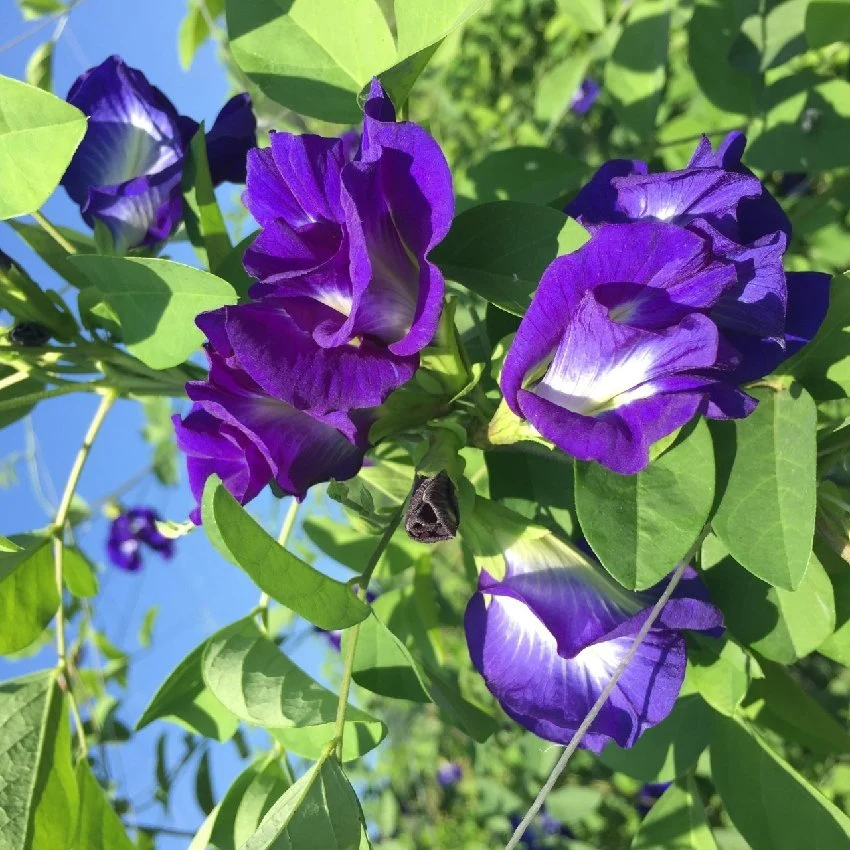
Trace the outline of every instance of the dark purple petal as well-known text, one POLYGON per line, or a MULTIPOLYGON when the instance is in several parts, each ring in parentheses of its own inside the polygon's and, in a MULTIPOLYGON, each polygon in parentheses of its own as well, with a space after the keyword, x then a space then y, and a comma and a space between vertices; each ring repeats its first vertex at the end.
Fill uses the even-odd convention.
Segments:
POLYGON ((182 160, 184 149, 177 110, 160 90, 150 84, 142 72, 128 66, 117 56, 111 56, 98 66, 86 72, 73 84, 67 100, 89 117, 86 133, 61 183, 80 207, 87 201, 90 187, 116 186, 144 174, 156 174, 182 160))
POLYGON ((571 98, 570 109, 575 113, 581 115, 585 115, 593 106, 601 92, 601 88, 597 82, 591 78, 585 78, 571 98))
POLYGON ((309 413, 321 416, 337 410, 376 407, 384 401, 390 392, 411 378, 418 363, 418 357, 394 357, 385 348, 365 339, 359 346, 347 345, 325 349, 317 345, 313 332, 324 320, 332 322, 337 313, 312 302, 300 303, 295 299, 266 298, 261 302, 229 307, 199 316, 197 322, 215 350, 231 367, 242 370, 271 396, 309 413), (305 323, 300 325, 293 313, 305 323))
POLYGON ((155 523, 162 518, 151 508, 136 508, 127 510, 116 518, 111 524, 107 544, 107 551, 110 559, 115 566, 128 571, 138 571, 142 565, 142 550, 144 544, 168 560, 173 554, 173 541, 165 537, 159 531, 155 523))
POLYGON ((629 221, 628 216, 617 209, 617 191, 613 185, 614 178, 648 174, 648 167, 646 163, 636 160, 617 160, 608 160, 599 168, 588 182, 565 208, 565 213, 589 228, 598 223, 613 223, 629 221))
POLYGON ((223 107, 206 137, 207 153, 210 171, 214 186, 226 182, 241 184, 246 182, 246 162, 248 151, 256 146, 257 121, 253 112, 251 99, 247 92, 233 96, 223 107))
POLYGON ((786 350, 785 355, 789 357, 813 339, 824 320, 828 311, 831 277, 827 274, 812 272, 790 272, 786 274, 788 294, 788 303, 786 319, 786 350))
POLYGON ((182 218, 182 198, 180 188, 182 161, 150 176, 141 176, 118 185, 91 186, 87 199, 81 208, 81 213, 88 224, 93 227, 96 220, 103 222, 109 230, 118 252, 123 253, 129 248, 145 245, 154 245, 167 239, 178 227, 182 218))
MULTIPOLYGON (((213 473, 219 476, 227 490, 242 504, 248 503, 272 480, 272 473, 268 462, 256 439, 244 429, 222 421, 196 404, 185 418, 173 417, 177 443, 180 449, 187 457, 187 466, 190 488, 196 500, 200 502, 206 481, 213 473)), ((192 514, 193 521, 200 524, 200 511, 196 508, 192 514)))

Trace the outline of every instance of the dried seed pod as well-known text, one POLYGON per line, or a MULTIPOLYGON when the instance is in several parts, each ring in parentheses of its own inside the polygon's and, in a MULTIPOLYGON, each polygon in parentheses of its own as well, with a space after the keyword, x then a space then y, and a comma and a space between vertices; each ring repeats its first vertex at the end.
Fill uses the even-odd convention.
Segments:
POLYGON ((52 335, 51 331, 43 326, 35 322, 18 322, 9 333, 9 338, 12 343, 21 347, 39 347, 45 345, 50 339, 52 335))
POLYGON ((437 476, 429 477, 417 476, 405 521, 405 530, 410 538, 419 542, 432 543, 453 539, 456 535, 459 522, 459 511, 457 498, 453 482, 445 471, 441 471, 437 476))

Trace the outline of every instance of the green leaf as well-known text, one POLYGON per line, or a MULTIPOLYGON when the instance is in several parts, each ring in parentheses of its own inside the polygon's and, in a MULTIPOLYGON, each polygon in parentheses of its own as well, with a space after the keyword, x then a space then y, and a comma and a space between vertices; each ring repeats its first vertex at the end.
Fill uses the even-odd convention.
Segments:
MULTIPOLYGON (((25 379, 5 388, 2 392, 2 402, 10 406, 0 412, 0 430, 28 415, 35 405, 38 398, 38 393, 44 389, 44 385, 40 382, 29 378, 25 379)), ((0 380, 14 374, 13 370, 0 366, 0 380)))
POLYGON ((259 232, 255 230, 237 244, 216 268, 217 275, 232 285, 240 299, 247 298, 248 291, 255 282, 244 269, 243 260, 247 248, 253 243, 259 232))
POLYGON ((135 846, 129 838, 119 817, 113 809, 102 788, 92 773, 88 761, 84 759, 77 765, 76 776, 80 797, 80 811, 74 847, 80 850, 135 850, 135 846))
POLYGON ((83 598, 91 598, 96 596, 99 589, 96 568, 81 550, 67 546, 64 550, 63 565, 63 577, 68 590, 75 596, 83 598))
POLYGON ((418 0, 393 0, 393 14, 397 36, 397 58, 394 66, 378 75, 384 87, 397 107, 404 104, 415 82, 445 38, 464 23, 484 5, 483 0, 436 0, 424 4, 418 0))
POLYGON ((790 742, 801 744, 808 749, 827 757, 850 753, 850 736, 842 723, 838 722, 820 703, 806 692, 781 665, 762 659, 760 664, 764 677, 754 680, 748 692, 743 706, 744 714, 759 726, 772 730, 790 742))
POLYGON ((292 783, 290 778, 281 767, 280 762, 272 756, 268 757, 251 765, 238 776, 225 794, 216 812, 210 834, 210 840, 218 850, 241 850, 244 844, 256 831, 263 818, 277 800, 288 790, 292 783))
POLYGON ((736 638, 769 659, 785 664, 790 664, 816 650, 833 631, 836 618, 833 589, 829 577, 815 555, 811 553, 803 580, 794 592, 770 586, 748 573, 729 555, 728 551, 716 537, 709 537, 704 545, 702 563, 705 579, 713 599, 723 610, 727 627, 736 638))
POLYGON ((734 715, 747 692, 752 674, 751 668, 754 664, 744 650, 728 638, 712 639, 693 633, 689 636, 688 649, 688 674, 692 682, 704 700, 718 712, 729 715, 734 715))
POLYGON ((761 73, 783 64, 799 54, 806 52, 807 47, 804 32, 804 20, 809 0, 786 0, 767 7, 763 7, 747 17, 741 24, 740 34, 732 43, 729 58, 733 65, 748 73, 761 73))
POLYGON ((708 519, 714 498, 714 458, 711 434, 702 420, 638 475, 626 476, 619 475, 595 463, 580 462, 576 464, 575 496, 578 518, 586 539, 605 567, 620 583, 631 589, 645 589, 655 584, 671 572, 691 547, 708 519))
POLYGON ((182 182, 184 222, 191 243, 209 270, 215 274, 232 251, 232 246, 225 222, 217 201, 208 163, 205 128, 203 122, 192 139, 183 173, 182 182))
POLYGON ((604 29, 606 20, 603 0, 558 0, 558 6, 562 14, 568 17, 583 31, 591 33, 599 33, 604 29))
POLYGON ((0 788, 0 809, 3 825, 0 831, 0 850, 69 850, 77 822, 78 794, 70 758, 71 746, 68 716, 54 671, 44 671, 0 684, 0 774, 3 778, 0 788))
POLYGON ((850 393, 850 334, 847 330, 850 326, 850 275, 842 274, 831 278, 829 308, 823 323, 812 341, 778 367, 777 373, 794 377, 819 401, 843 399, 850 393))
POLYGON ((850 81, 819 76, 810 70, 783 77, 770 85, 765 92, 762 105, 764 120, 757 124, 747 148, 747 163, 753 167, 766 170, 805 171, 812 174, 850 165, 850 151, 845 143, 850 127, 850 81))
POLYGON ((18 551, 0 553, 0 622, 3 626, 0 630, 0 654, 9 654, 23 649, 34 641, 45 629, 56 613, 59 603, 51 539, 35 535, 14 535, 9 539, 22 548, 18 551))
POLYGON ((67 10, 67 5, 59 0, 16 0, 25 20, 33 20, 48 15, 57 15, 67 10))
MULTIPOLYGON (((505 200, 535 204, 548 204, 578 188, 587 176, 588 170, 584 163, 548 148, 521 146, 490 152, 467 172, 467 176, 474 185, 476 199, 481 202, 505 200)), ((564 91, 558 84, 562 96, 564 91)))
POLYGON ((239 504, 223 486, 216 475, 207 481, 202 500, 203 527, 212 543, 224 557, 244 570, 263 592, 320 628, 328 630, 346 628, 365 619, 369 613, 369 606, 359 600, 350 587, 319 572, 279 545, 239 504))
MULTIPOLYGON (((310 516, 302 523, 302 529, 311 542, 323 552, 341 564, 359 573, 364 567, 375 550, 378 541, 375 535, 363 533, 327 516, 310 516)), ((418 555, 422 545, 410 540, 404 532, 397 532, 391 539, 382 556, 382 568, 394 575, 402 572, 411 566, 418 555)))
POLYGON ((353 680, 362 687, 375 693, 394 698, 426 703, 432 701, 418 669, 406 647, 373 613, 360 624, 352 671, 353 680))
POLYGON ((234 58, 251 80, 271 99, 303 115, 340 123, 356 123, 361 117, 356 97, 373 75, 396 64, 397 56, 392 35, 376 0, 256 0, 246 3, 241 0, 227 0, 227 27, 234 58))
POLYGON ((303 776, 278 800, 265 817, 256 832, 240 850, 298 850, 310 847, 325 850, 361 850, 370 846, 365 834, 365 826, 361 810, 355 794, 336 759, 327 759, 316 764, 303 776))
POLYGON ((850 0, 811 0, 806 10, 805 25, 805 35, 810 48, 819 48, 838 42, 850 42, 850 0))
POLYGON ((136 725, 136 729, 140 730, 155 720, 162 719, 172 720, 188 730, 214 740, 225 741, 232 737, 238 725, 238 718, 216 699, 204 682, 202 670, 202 660, 209 642, 216 638, 220 631, 197 647, 185 657, 166 679, 154 695, 136 725))
MULTIPOLYGON (((535 116, 538 120, 547 122, 549 128, 555 127, 570 109, 573 98, 586 75, 589 63, 589 57, 571 57, 559 63, 542 75, 536 88, 534 106, 535 116)), ((545 199, 517 197, 512 199, 545 202, 555 199, 559 195, 545 199)), ((533 177, 539 179, 537 174, 529 174, 526 178, 533 177)), ((575 164, 580 168, 579 163, 575 164)))
POLYGON ((43 43, 34 50, 27 62, 25 75, 27 83, 48 92, 52 92, 52 69, 54 42, 50 40, 43 43))
POLYGON ((197 767, 195 782, 195 795, 199 808, 208 816, 215 807, 215 797, 212 786, 212 782, 210 772, 210 753, 209 749, 205 749, 202 754, 197 767))
POLYGON ((820 793, 743 723, 715 715, 711 724, 711 759, 713 780, 732 821, 754 850, 797 850, 808 847, 837 848, 850 846, 850 819, 820 793))
POLYGON ((153 447, 153 471, 159 482, 165 486, 175 486, 179 480, 178 453, 174 435, 174 428, 171 420, 172 410, 170 399, 163 397, 153 397, 142 401, 145 418, 145 424, 142 430, 143 438, 153 447))
POLYGON ((140 646, 147 648, 151 645, 154 629, 159 610, 158 605, 152 605, 145 613, 139 630, 138 639, 140 646))
POLYGON ((680 696, 669 716, 658 724, 646 730, 631 749, 622 749, 612 742, 600 753, 600 760, 608 767, 643 782, 669 782, 689 771, 696 763, 709 741, 708 725, 713 711, 699 696, 689 693, 680 696))
POLYGON ((70 261, 87 277, 101 298, 117 316, 121 325, 123 340, 130 352, 151 369, 164 369, 179 365, 198 348, 204 337, 193 321, 198 314, 236 302, 236 294, 228 283, 209 273, 170 260, 89 255, 72 257, 70 261))
POLYGON ((503 201, 478 205, 457 216, 447 237, 432 253, 432 257, 448 278, 459 283, 507 312, 522 316, 527 308, 532 294, 543 272, 555 257, 573 251, 586 242, 589 236, 582 227, 559 211, 549 207, 511 201, 503 201))
POLYGON ((211 34, 208 19, 215 20, 223 13, 225 4, 223 0, 191 0, 187 12, 180 25, 178 32, 178 54, 181 66, 184 71, 188 71, 192 64, 198 50, 209 38, 211 34))
POLYGON ((0 116, 0 186, 4 186, 0 198, 0 220, 36 212, 45 202, 59 183, 86 131, 86 118, 77 108, 45 91, 10 78, 0 75, 0 102, 3 106, 0 116))
POLYGON ((574 487, 573 459, 558 451, 551 452, 551 457, 520 451, 487 451, 485 457, 491 498, 522 515, 557 532, 559 528, 570 537, 577 527, 574 487))
MULTIPOLYGON (((69 262, 70 254, 39 226, 11 220, 7 223, 39 256, 49 266, 65 280, 79 290, 89 286, 89 281, 76 267, 69 262)), ((94 241, 88 236, 67 227, 54 225, 64 238, 69 241, 78 253, 86 254, 95 253, 94 241)))
POLYGON ((756 576, 774 586, 789 590, 797 588, 803 579, 812 549, 816 506, 816 409, 811 396, 796 383, 784 390, 757 389, 752 392, 760 404, 748 418, 732 423, 718 423, 715 432, 734 453, 727 483, 712 523, 713 530, 736 560, 756 576))
POLYGON ((605 89, 613 99, 615 113, 621 122, 640 136, 648 136, 654 133, 657 113, 665 80, 670 22, 670 0, 644 0, 632 9, 611 57, 605 67, 605 89))
POLYGON ((705 814, 705 807, 693 776, 689 774, 675 782, 657 801, 643 820, 630 850, 718 850, 705 814))
MULTIPOLYGON (((204 680, 214 695, 231 711, 243 720, 284 733, 278 740, 286 740, 288 749, 309 758, 316 758, 332 737, 338 702, 337 696, 317 683, 282 653, 272 641, 262 635, 253 620, 243 620, 221 631, 210 640, 203 659, 204 680)), ((387 733, 384 724, 350 705, 346 712, 346 729, 343 756, 346 760, 358 757, 375 747, 387 733)))
POLYGON ((714 106, 731 113, 748 115, 756 111, 757 101, 763 87, 762 77, 743 72, 725 60, 740 32, 740 27, 744 19, 758 8, 758 0, 697 0, 688 28, 688 63, 701 91, 714 106))

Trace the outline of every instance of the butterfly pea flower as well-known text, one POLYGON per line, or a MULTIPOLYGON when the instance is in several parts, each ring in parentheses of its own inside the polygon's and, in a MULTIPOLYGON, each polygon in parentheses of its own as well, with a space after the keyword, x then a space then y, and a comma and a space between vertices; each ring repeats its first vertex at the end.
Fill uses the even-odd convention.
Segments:
POLYGON ((156 522, 162 518, 153 508, 137 507, 124 512, 111 522, 107 544, 107 551, 111 562, 120 569, 132 572, 138 571, 142 565, 143 548, 147 547, 169 560, 173 554, 173 541, 167 538, 158 530, 156 522))
MULTIPOLYGON (((362 465, 372 414, 364 410, 329 410, 326 404, 328 382, 334 392, 345 395, 345 365, 341 357, 331 358, 306 335, 298 336, 295 324, 287 325, 291 346, 276 347, 285 340, 267 336, 266 354, 262 354, 262 336, 255 337, 258 342, 257 355, 266 357, 258 373, 263 383, 257 381, 243 368, 233 343, 242 332, 254 333, 251 321, 262 318, 263 309, 250 304, 204 313, 195 321, 210 339, 205 348, 210 365, 208 379, 186 384, 186 392, 195 405, 185 418, 174 416, 177 444, 186 455, 191 490, 199 502, 208 476, 218 474, 227 490, 244 505, 272 481, 284 492, 302 499, 311 485, 334 478, 342 481, 355 475, 362 465)), ((191 518, 198 523, 201 516, 196 508, 191 518)))
POLYGON ((462 779, 463 773, 462 766, 456 762, 443 761, 438 767, 436 776, 438 784, 444 787, 450 787, 456 784, 462 779))
POLYGON ((448 232, 454 209, 451 175, 440 146, 424 129, 408 121, 396 121, 394 105, 375 79, 364 107, 364 123, 359 141, 349 133, 343 139, 272 132, 270 148, 250 151, 244 203, 261 227, 260 233, 244 255, 245 270, 260 282, 251 291, 252 297, 276 296, 322 313, 312 332, 317 343, 327 349, 370 344, 380 349, 389 360, 413 357, 430 342, 437 328, 445 289, 441 271, 428 258, 429 252, 448 232))
POLYGON ((546 269, 505 360, 500 381, 507 406, 563 451, 583 460, 595 460, 621 474, 637 473, 649 463, 649 446, 686 424, 697 412, 715 418, 741 418, 753 411, 756 401, 737 387, 735 371, 742 358, 722 336, 713 311, 737 280, 734 262, 714 257, 709 245, 699 235, 666 222, 644 221, 600 227, 579 250, 557 259, 546 269))
POLYGON ((737 279, 713 308, 712 316, 727 343, 741 355, 735 374, 739 382, 761 378, 810 340, 823 320, 828 304, 829 275, 809 272, 784 272, 783 257, 791 236, 791 224, 778 202, 742 161, 747 139, 741 132, 731 132, 714 151, 708 138, 703 135, 686 169, 651 174, 645 162, 615 159, 604 164, 565 210, 592 232, 608 224, 652 220, 673 224, 701 237, 716 257, 734 263, 737 279))
MULTIPOLYGON (((615 583, 599 565, 546 530, 526 524, 516 514, 479 498, 474 511, 475 522, 502 552, 498 568, 481 568, 477 589, 465 612, 465 631, 472 662, 503 709, 513 720, 540 737, 563 745, 569 742, 628 652, 667 583, 667 579, 644 593, 630 592, 615 583)), ((620 678, 611 695, 579 745, 598 753, 610 740, 622 747, 631 747, 644 731, 664 719, 672 709, 684 679, 687 657, 684 630, 694 630, 716 636, 722 631, 723 616, 710 600, 696 572, 689 567, 620 678)))
POLYGON ((588 113, 595 103, 601 92, 601 88, 597 82, 593 79, 588 77, 583 80, 571 98, 570 107, 571 111, 579 115, 584 115, 588 113))
MULTIPOLYGON (((178 113, 171 101, 138 70, 129 66, 118 56, 111 56, 79 77, 73 84, 66 99, 88 116, 88 129, 61 182, 71 198, 80 208, 83 218, 92 228, 98 220, 107 227, 118 250, 154 245, 167 239, 178 227, 182 219, 181 179, 188 147, 199 126, 195 121, 178 113)), ((247 93, 228 100, 205 139, 213 184, 245 181, 247 151, 256 144, 256 122, 247 93)))
POLYGON ((647 783, 642 786, 635 802, 635 809, 644 817, 652 807, 668 789, 672 783, 670 782, 662 783, 647 783))

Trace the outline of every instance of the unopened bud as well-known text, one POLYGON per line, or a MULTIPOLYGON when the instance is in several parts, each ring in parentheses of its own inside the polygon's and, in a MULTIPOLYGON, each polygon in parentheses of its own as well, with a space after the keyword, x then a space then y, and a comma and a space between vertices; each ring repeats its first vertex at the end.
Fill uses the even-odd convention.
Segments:
POLYGON ((435 476, 429 477, 417 476, 405 522, 405 530, 411 539, 424 543, 433 543, 453 539, 456 535, 459 522, 459 513, 457 497, 452 480, 444 470, 435 476))
POLYGON ((52 335, 51 331, 43 326, 35 322, 19 322, 12 329, 9 334, 9 338, 12 343, 21 347, 39 347, 45 345, 50 339, 52 335))

